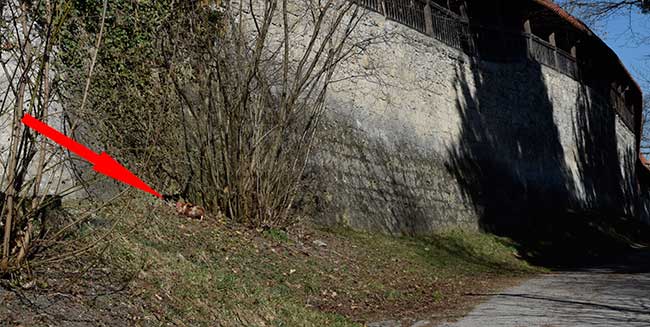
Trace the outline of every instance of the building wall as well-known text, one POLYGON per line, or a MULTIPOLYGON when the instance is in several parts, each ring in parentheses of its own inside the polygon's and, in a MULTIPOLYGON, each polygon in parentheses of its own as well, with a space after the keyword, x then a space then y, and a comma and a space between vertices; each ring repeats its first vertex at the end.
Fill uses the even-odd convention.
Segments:
MULTIPOLYGON (((472 58, 425 35, 373 13, 367 13, 352 39, 373 39, 362 53, 343 63, 330 88, 327 104, 330 109, 310 173, 319 191, 311 196, 317 218, 323 223, 342 223, 358 229, 407 234, 425 233, 446 228, 484 229, 525 226, 533 219, 584 210, 630 215, 634 213, 635 193, 636 138, 602 97, 573 79, 550 68, 530 61, 495 63, 472 58)), ((8 128, 1 128, 0 163, 6 164, 6 143, 8 128)), ((0 115, 0 126, 6 126, 10 116, 0 115)), ((44 183, 59 180, 57 174, 46 177, 44 183)), ((71 179, 66 172, 62 181, 71 179)))
POLYGON ((469 229, 525 226, 532 220, 569 211, 594 210, 619 214, 633 214, 635 193, 636 138, 602 97, 573 79, 545 66, 528 61, 509 63, 491 63, 472 58, 427 36, 370 12, 356 32, 357 37, 372 35, 377 40, 358 57, 343 64, 336 82, 331 87, 327 104, 331 110, 313 174, 319 176, 323 191, 315 195, 320 220, 327 223, 342 223, 354 228, 405 234, 425 233, 443 228, 460 227, 469 229))
MULTIPOLYGON (((0 101, 0 192, 7 191, 7 170, 11 143, 12 125, 16 102, 13 92, 9 91, 12 87, 16 87, 18 76, 12 81, 11 77, 5 74, 0 74, 0 90, 4 101, 0 101)), ((49 194, 68 194, 73 193, 74 181, 73 175, 62 149, 58 146, 49 143, 46 148, 46 165, 39 188, 41 192, 49 194)), ((48 124, 58 130, 63 130, 62 117, 62 107, 53 99, 49 109, 48 124)), ((31 184, 36 174, 36 167, 41 153, 38 149, 34 149, 34 154, 24 179, 27 184, 31 184)), ((6 71, 13 73, 16 69, 16 59, 3 52, 3 57, 7 62, 6 71)), ((25 113, 29 107, 31 96, 28 90, 25 95, 25 113)), ((31 193, 32 189, 24 189, 23 193, 31 193)), ((21 124, 21 133, 26 127, 21 124)), ((16 77, 21 73, 19 69, 16 77)))

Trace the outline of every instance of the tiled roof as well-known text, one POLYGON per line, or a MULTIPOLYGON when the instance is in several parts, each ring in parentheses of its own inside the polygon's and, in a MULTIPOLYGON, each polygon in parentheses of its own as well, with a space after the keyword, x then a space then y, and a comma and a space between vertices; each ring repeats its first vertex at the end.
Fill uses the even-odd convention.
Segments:
POLYGON ((535 0, 533 1, 541 5, 554 12, 563 19, 577 29, 590 35, 593 35, 593 32, 582 22, 578 19, 574 17, 567 12, 558 5, 551 0, 535 0))
POLYGON ((634 87, 636 87, 637 91, 642 94, 641 88, 636 81, 629 72, 616 53, 603 42, 600 38, 595 35, 592 30, 587 27, 584 23, 567 12, 558 5, 551 0, 533 0, 534 2, 539 4, 552 11, 568 23, 578 30, 584 33, 589 36, 597 39, 601 43, 604 48, 612 53, 618 61, 618 63, 623 69, 623 70, 632 82, 634 87))

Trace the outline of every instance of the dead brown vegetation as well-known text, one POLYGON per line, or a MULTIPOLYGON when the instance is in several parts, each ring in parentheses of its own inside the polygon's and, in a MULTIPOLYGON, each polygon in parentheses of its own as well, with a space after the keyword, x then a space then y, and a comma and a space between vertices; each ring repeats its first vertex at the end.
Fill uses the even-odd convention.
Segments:
POLYGON ((118 5, 103 1, 102 6, 78 7, 71 1, 15 1, 3 2, 2 49, 3 68, 8 78, 0 117, 7 117, 11 135, 3 172, 4 186, 2 267, 5 272, 21 267, 27 257, 72 229, 90 215, 83 213, 68 223, 59 224, 62 231, 46 230, 42 215, 45 195, 65 195, 82 187, 93 194, 88 182, 96 177, 86 165, 22 126, 20 119, 26 113, 62 129, 74 139, 93 148, 113 154, 129 168, 163 192, 181 194, 183 198, 205 207, 209 214, 223 214, 232 220, 256 227, 286 227, 295 221, 294 203, 325 107, 325 95, 338 64, 360 48, 361 44, 350 42, 350 36, 360 19, 359 8, 352 2, 341 0, 315 1, 199 1, 118 5), (72 188, 59 185, 66 169, 72 169, 77 180, 72 188), (43 179, 59 175, 59 183, 48 180, 50 187, 42 189, 43 179), (137 35, 135 44, 124 32, 131 30, 137 35), (28 212, 20 199, 37 199, 30 202, 28 212), (129 7, 142 15, 134 22, 129 7))
POLYGON ((89 217, 94 209, 78 211, 74 218, 61 209, 63 197, 77 191, 78 187, 70 181, 68 174, 69 163, 63 150, 21 124, 21 119, 25 114, 29 114, 44 122, 60 129, 64 121, 63 114, 57 95, 60 78, 53 67, 57 60, 57 49, 60 45, 61 28, 67 17, 66 2, 44 0, 40 1, 3 1, 0 6, 0 28, 1 42, 7 45, 0 50, 0 64, 4 74, 0 82, 2 97, 0 109, 0 126, 7 132, 8 148, 0 147, 1 176, 0 181, 0 226, 3 232, 0 275, 6 276, 23 269, 64 259, 79 253, 79 249, 62 248, 58 253, 30 262, 36 255, 53 246, 61 246, 61 239, 89 217))
MULTIPOLYGON (((103 58, 98 61, 98 79, 114 79, 112 62, 133 60, 138 76, 116 80, 105 88, 108 98, 92 91, 88 100, 92 109, 77 110, 83 89, 70 87, 68 101, 71 115, 78 118, 93 135, 80 137, 91 139, 126 161, 162 192, 178 194, 184 199, 201 205, 214 214, 222 213, 231 219, 253 226, 286 226, 291 224, 293 205, 314 140, 325 109, 325 94, 338 64, 360 48, 360 42, 351 42, 349 37, 359 21, 360 9, 351 2, 342 0, 314 1, 234 1, 182 2, 157 10, 172 13, 157 21, 155 37, 146 40, 147 53, 140 58, 128 57, 103 58), (113 88, 121 91, 119 95, 112 95, 113 88)), ((83 133, 84 125, 74 131, 83 133)))

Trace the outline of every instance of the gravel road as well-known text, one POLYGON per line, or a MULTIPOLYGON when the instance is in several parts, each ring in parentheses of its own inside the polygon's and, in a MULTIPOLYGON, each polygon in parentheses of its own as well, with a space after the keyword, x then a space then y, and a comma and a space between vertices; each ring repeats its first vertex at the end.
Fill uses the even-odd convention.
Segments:
MULTIPOLYGON (((622 326, 629 327, 650 326, 650 249, 636 251, 620 258, 616 264, 604 265, 574 271, 556 272, 532 279, 497 294, 489 294, 490 298, 457 322, 440 324, 439 327, 514 327, 603 326, 611 327, 622 326)), ((485 294, 478 294, 473 296, 485 296, 485 294)))

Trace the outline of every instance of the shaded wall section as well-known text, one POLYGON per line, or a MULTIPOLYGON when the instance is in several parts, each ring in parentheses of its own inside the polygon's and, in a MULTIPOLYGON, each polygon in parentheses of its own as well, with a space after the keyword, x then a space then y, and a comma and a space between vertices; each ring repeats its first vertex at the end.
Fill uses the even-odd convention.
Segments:
POLYGON ((425 35, 370 13, 356 33, 365 36, 380 32, 375 42, 353 61, 345 63, 339 73, 339 81, 332 85, 328 101, 330 112, 314 164, 309 172, 321 190, 310 197, 319 221, 327 223, 342 223, 355 228, 401 234, 423 234, 449 227, 503 231, 530 227, 546 217, 581 211, 606 211, 616 215, 633 214, 635 193, 635 136, 621 121, 604 99, 571 78, 545 66, 528 61, 501 63, 478 61, 425 35))

